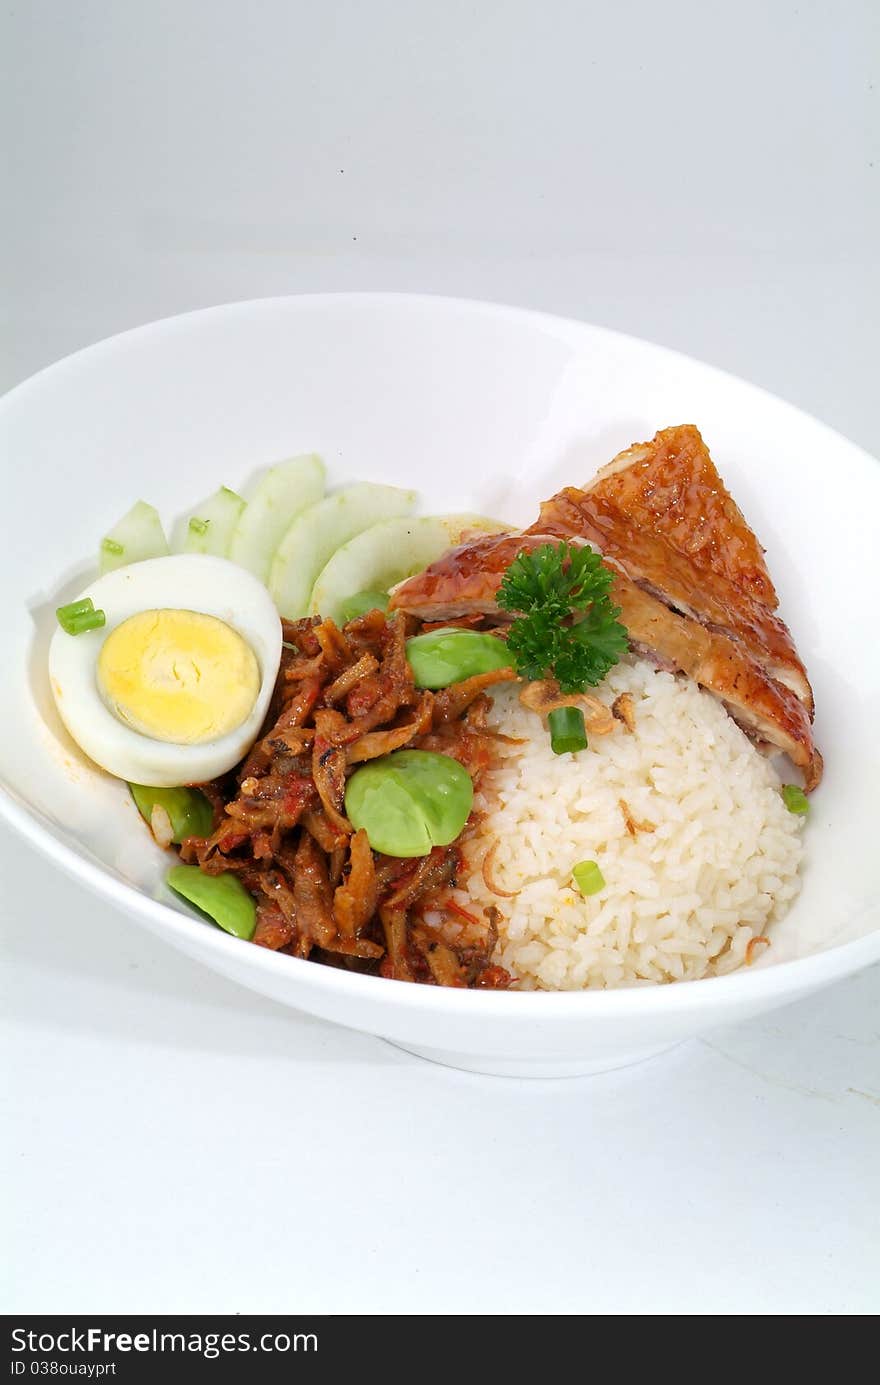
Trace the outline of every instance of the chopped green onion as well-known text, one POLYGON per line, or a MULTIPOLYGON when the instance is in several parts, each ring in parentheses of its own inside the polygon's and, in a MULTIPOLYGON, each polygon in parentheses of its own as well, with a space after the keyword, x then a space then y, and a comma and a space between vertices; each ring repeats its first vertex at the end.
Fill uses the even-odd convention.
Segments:
POLYGON ((113 539, 105 537, 101 543, 101 548, 105 553, 119 556, 124 553, 124 546, 113 539))
POLYGON ((75 635, 106 625, 106 616, 104 610, 95 610, 92 598, 83 598, 56 609, 56 617, 63 630, 70 635, 75 635))
POLYGON ((103 627, 106 622, 106 616, 104 611, 99 609, 76 616, 60 622, 66 633, 74 636, 95 629, 103 627))
POLYGON ((94 610, 93 598, 87 597, 76 600, 61 607, 57 608, 56 613, 59 621, 81 615, 94 610))
POLYGON ((781 791, 783 800, 788 810, 796 815, 806 815, 809 811, 809 801, 801 788, 792 784, 784 784, 781 791))
POLYGON ((189 519, 189 530, 199 535, 203 535, 207 532, 209 525, 209 521, 194 516, 189 519))
POLYGON ((583 896, 588 896, 596 894, 604 888, 606 882, 596 861, 588 860, 576 864, 571 871, 574 884, 583 896))
POLYGON ((573 753, 586 749, 588 744, 583 713, 578 707, 561 707, 550 712, 548 716, 548 726, 550 733, 552 751, 557 754, 573 753))

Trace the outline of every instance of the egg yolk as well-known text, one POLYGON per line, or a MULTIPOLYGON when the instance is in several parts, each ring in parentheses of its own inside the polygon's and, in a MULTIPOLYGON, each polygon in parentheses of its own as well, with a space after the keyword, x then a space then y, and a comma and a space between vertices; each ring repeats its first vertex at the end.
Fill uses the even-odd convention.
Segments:
POLYGON ((248 717, 259 695, 260 675, 255 653, 238 633, 218 617, 186 610, 160 609, 141 612, 120 623, 105 640, 97 662, 97 685, 106 704, 122 722, 144 735, 170 743, 195 744, 218 739, 238 728, 248 717))

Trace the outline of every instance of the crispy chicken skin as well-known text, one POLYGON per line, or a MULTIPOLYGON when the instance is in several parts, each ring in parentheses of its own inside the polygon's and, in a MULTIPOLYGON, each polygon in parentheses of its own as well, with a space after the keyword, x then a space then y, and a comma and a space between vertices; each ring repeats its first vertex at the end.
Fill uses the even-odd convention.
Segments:
POLYGON ((636 444, 617 455, 582 489, 616 508, 619 514, 689 557, 695 569, 727 579, 740 592, 774 611, 779 603, 765 563, 762 548, 720 478, 698 429, 693 425, 682 425, 659 431, 650 443, 636 444))
POLYGON ((652 442, 633 446, 614 459, 583 488, 567 488, 543 504, 539 520, 521 535, 489 536, 453 550, 393 591, 391 605, 432 621, 479 613, 500 617, 495 597, 506 569, 517 553, 560 539, 591 543, 615 575, 612 596, 621 608, 632 646, 665 667, 683 672, 722 700, 733 717, 757 740, 783 749, 803 772, 808 790, 821 779, 822 761, 812 738, 813 698, 805 670, 786 626, 775 614, 778 601, 759 543, 723 484, 696 427, 685 425, 660 431, 652 442))

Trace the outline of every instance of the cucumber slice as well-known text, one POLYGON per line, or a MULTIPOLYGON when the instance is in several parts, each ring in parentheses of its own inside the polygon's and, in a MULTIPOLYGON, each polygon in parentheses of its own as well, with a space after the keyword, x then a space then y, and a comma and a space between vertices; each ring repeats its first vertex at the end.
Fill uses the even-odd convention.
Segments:
POLYGON ((318 502, 323 496, 325 470, 323 462, 317 455, 309 454, 284 461, 274 466, 262 477, 233 532, 228 555, 230 559, 249 570, 263 582, 267 581, 273 556, 283 536, 297 514, 305 508, 318 502))
POLYGON ((342 617, 347 599, 364 590, 386 590, 425 567, 459 542, 463 533, 468 531, 503 532, 506 527, 483 517, 466 514, 417 518, 393 518, 365 530, 338 549, 317 578, 309 604, 310 612, 338 620, 342 617))
POLYGON ((229 551, 232 535, 245 508, 245 501, 236 492, 224 486, 176 524, 172 542, 173 551, 226 557, 229 551))
POLYGON ((138 501, 113 527, 102 539, 99 551, 99 568, 102 575, 131 563, 167 555, 169 550, 158 512, 154 507, 143 501, 138 501))
POLYGON ((416 492, 372 483, 361 483, 343 490, 302 511, 289 527, 277 550, 271 566, 269 588, 281 616, 293 620, 308 614, 310 595, 318 577, 336 551, 358 534, 380 522, 409 514, 416 503, 416 492))

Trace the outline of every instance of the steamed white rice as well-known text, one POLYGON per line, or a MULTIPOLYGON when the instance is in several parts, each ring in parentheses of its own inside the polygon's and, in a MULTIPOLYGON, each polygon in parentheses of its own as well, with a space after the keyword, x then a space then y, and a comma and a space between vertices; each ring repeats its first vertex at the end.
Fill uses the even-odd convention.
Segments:
POLYGON ((636 660, 620 663, 596 692, 608 705, 622 692, 632 695, 636 732, 619 725, 577 756, 553 754, 543 719, 519 705, 514 688, 497 692, 492 720, 509 736, 526 738, 526 745, 503 748, 503 759, 477 805, 488 813, 469 858, 468 895, 483 905, 495 904, 503 915, 496 961, 511 971, 524 989, 602 988, 692 979, 729 972, 745 962, 748 945, 786 912, 798 892, 802 820, 785 809, 775 767, 755 749, 718 702, 691 683, 636 660), (572 866, 586 859, 598 862, 606 885, 597 895, 583 898, 571 884, 572 866), (488 888, 479 865, 485 853, 497 841, 489 878, 516 898, 500 898, 488 888), (621 799, 635 820, 655 826, 632 835, 627 831, 621 799))

